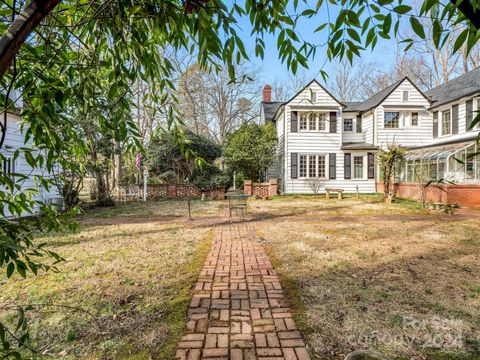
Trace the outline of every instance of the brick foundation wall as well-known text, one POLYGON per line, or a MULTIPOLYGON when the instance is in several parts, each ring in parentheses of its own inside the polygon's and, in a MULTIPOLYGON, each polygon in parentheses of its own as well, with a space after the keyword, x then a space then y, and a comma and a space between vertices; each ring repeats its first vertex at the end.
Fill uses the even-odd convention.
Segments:
POLYGON ((278 186, 277 179, 270 179, 269 183, 254 183, 250 180, 244 180, 244 192, 246 195, 259 197, 263 199, 267 199, 278 194, 278 186))
MULTIPOLYGON (((196 185, 186 184, 174 184, 168 185, 164 184, 154 185, 147 185, 147 199, 162 198, 174 199, 177 198, 185 198, 189 197, 196 198, 201 198, 202 192, 196 185)), ((215 189, 207 190, 205 193, 206 198, 219 200, 223 200, 225 197, 225 187, 215 189)))
MULTIPOLYGON (((462 184, 458 185, 452 184, 442 184, 437 186, 439 187, 431 186, 427 191, 427 202, 450 204, 457 204, 461 206, 472 207, 480 207, 480 185, 470 184, 462 184)), ((393 191, 396 197, 417 200, 421 200, 421 186, 416 183, 395 183, 393 191)), ((383 183, 377 183, 377 191, 383 193, 383 183)))

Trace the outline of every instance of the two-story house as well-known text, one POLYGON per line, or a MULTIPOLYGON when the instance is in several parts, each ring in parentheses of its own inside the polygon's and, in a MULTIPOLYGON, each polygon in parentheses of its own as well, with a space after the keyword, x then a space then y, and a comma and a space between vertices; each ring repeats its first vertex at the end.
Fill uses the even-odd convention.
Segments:
MULTIPOLYGON (((479 129, 468 130, 470 124, 480 106, 480 67, 425 93, 418 89, 407 77, 400 80, 363 102, 340 102, 314 79, 287 102, 271 102, 271 86, 264 86, 261 114, 261 122, 272 121, 276 127, 278 139, 277 160, 267 175, 278 178, 280 193, 311 193, 310 179, 320 179, 323 187, 341 188, 346 192, 372 193, 378 190, 379 173, 375 161, 375 153, 378 148, 385 148, 390 144, 400 145, 408 149, 405 163, 398 167, 398 181, 402 183, 418 183, 419 168, 428 170, 428 179, 443 179, 456 184, 480 184, 480 157, 468 156, 478 151, 475 139, 479 133, 479 129)), ((480 187, 474 189, 480 191, 480 187)))

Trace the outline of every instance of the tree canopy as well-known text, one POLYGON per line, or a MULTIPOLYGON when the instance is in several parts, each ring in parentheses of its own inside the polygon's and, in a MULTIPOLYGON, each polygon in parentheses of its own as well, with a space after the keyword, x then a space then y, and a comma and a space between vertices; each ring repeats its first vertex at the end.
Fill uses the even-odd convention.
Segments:
POLYGON ((239 129, 229 136, 228 135, 224 149, 224 158, 227 165, 233 169, 241 172, 245 178, 255 181, 259 181, 264 180, 265 174, 268 168, 273 164, 276 153, 276 130, 270 122, 266 125, 259 125, 252 123, 242 125, 239 129))

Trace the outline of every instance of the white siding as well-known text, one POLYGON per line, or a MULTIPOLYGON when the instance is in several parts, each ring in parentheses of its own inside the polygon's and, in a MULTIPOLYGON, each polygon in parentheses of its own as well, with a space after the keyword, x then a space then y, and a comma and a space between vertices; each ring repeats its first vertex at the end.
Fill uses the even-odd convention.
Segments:
MULTIPOLYGON (((48 176, 48 174, 44 168, 33 169, 26 161, 21 151, 15 162, 15 172, 29 177, 20 183, 22 187, 22 191, 25 191, 30 188, 38 189, 38 194, 33 198, 36 200, 40 200, 45 201, 50 198, 59 196, 58 189, 52 187, 47 190, 35 184, 33 176, 37 175, 48 176)), ((8 158, 13 157, 13 153, 20 147, 32 147, 32 141, 25 143, 24 135, 21 130, 21 119, 17 116, 12 114, 8 114, 7 131, 4 144, 1 150, 2 155, 8 158)), ((4 116, 1 113, 0 116, 4 116)))
POLYGON ((374 123, 373 121, 374 117, 372 112, 368 112, 367 114, 362 115, 362 127, 365 134, 365 142, 369 144, 374 144, 374 136, 373 127, 374 123))
MULTIPOLYGON (((466 139, 474 136, 479 134, 479 129, 475 130, 467 131, 466 124, 466 101, 472 98, 465 98, 455 102, 453 102, 435 109, 432 111, 438 111, 439 115, 439 134, 438 138, 432 139, 432 143, 436 144, 448 141, 454 141, 466 139), (459 104, 458 134, 455 134, 443 136, 441 133, 441 112, 447 109, 451 109, 454 104, 459 104)), ((473 98, 473 107, 473 111, 480 110, 480 109, 477 109, 477 98, 473 98)))
POLYGON ((432 114, 426 110, 430 104, 416 88, 407 80, 402 83, 375 109, 376 117, 376 128, 375 145, 385 148, 387 146, 394 143, 398 145, 407 146, 417 146, 429 144, 432 140, 432 114), (384 127, 384 113, 387 111, 396 111, 400 112, 400 123, 399 128, 391 129, 384 127), (417 111, 419 115, 419 122, 418 126, 410 126, 410 114, 417 111), (408 101, 403 101, 403 91, 408 91, 409 95, 408 101))

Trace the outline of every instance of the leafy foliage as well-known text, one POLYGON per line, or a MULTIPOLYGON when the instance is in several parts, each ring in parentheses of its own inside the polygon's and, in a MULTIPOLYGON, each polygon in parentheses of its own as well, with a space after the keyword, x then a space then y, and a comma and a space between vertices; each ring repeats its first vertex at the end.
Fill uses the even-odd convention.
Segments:
POLYGON ((168 132, 160 134, 152 139, 146 151, 146 163, 153 177, 159 178, 165 182, 193 182, 201 188, 212 188, 220 186, 225 186, 229 182, 228 177, 225 177, 221 170, 212 163, 221 156, 221 147, 210 139, 187 130, 182 136, 185 141, 180 145, 172 132, 168 132), (183 155, 187 149, 189 153, 193 153, 198 159, 202 159, 202 166, 195 166, 195 158, 183 155))
POLYGON ((391 196, 391 191, 390 193, 392 183, 393 183, 395 171, 395 165, 402 161, 405 154, 405 149, 397 145, 392 144, 388 145, 387 149, 381 149, 377 151, 376 158, 377 162, 380 168, 380 172, 383 174, 384 192, 384 198, 386 199, 391 196))
POLYGON ((242 172, 245 177, 254 181, 262 180, 268 167, 272 165, 275 158, 276 145, 277 141, 276 136, 276 131, 273 125, 270 123, 266 125, 259 125, 253 123, 242 125, 239 129, 228 137, 224 149, 224 156, 226 164, 234 170, 242 172))

